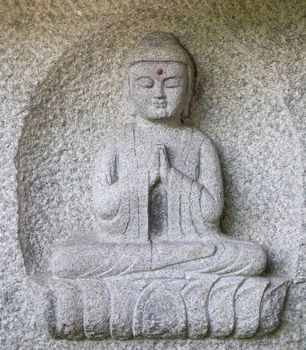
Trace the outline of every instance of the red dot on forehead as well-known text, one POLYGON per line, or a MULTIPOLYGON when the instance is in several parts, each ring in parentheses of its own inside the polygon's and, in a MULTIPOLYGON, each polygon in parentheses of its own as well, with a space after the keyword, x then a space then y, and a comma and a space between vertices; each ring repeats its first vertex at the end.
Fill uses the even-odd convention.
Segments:
POLYGON ((158 76, 159 75, 162 75, 163 73, 163 69, 162 68, 158 68, 156 72, 158 76))

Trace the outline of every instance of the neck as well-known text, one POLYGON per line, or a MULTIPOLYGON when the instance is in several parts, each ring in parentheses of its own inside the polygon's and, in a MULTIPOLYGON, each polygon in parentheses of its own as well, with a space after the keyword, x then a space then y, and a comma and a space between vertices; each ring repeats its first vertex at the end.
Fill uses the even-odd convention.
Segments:
POLYGON ((137 115, 136 118, 136 122, 137 126, 147 128, 152 128, 156 129, 165 128, 176 128, 181 126, 182 124, 180 118, 163 118, 155 120, 149 120, 141 117, 137 115))

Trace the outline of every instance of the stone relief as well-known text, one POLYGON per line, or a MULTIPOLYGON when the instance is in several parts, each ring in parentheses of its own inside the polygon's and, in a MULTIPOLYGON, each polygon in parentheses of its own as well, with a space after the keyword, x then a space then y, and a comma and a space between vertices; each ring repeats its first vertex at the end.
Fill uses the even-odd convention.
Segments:
POLYGON ((209 334, 218 337, 232 335, 243 338, 271 332, 278 326, 289 281, 283 278, 262 276, 266 268, 266 253, 258 243, 230 238, 219 231, 219 221, 223 207, 222 177, 217 151, 211 140, 201 130, 183 125, 183 119, 189 117, 196 75, 194 62, 173 34, 157 32, 146 35, 127 57, 124 87, 126 110, 135 117, 135 122, 110 136, 97 158, 93 183, 93 208, 99 229, 94 240, 75 240, 55 248, 50 260, 50 273, 31 277, 30 282, 36 304, 46 327, 52 336, 71 339, 138 338, 202 338, 209 334))

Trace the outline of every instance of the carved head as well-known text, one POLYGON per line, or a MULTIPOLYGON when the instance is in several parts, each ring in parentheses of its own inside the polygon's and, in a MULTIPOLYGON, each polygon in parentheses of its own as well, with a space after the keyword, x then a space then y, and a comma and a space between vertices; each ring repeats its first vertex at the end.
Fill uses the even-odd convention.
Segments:
POLYGON ((179 119, 189 117, 190 107, 195 80, 195 66, 189 54, 181 45, 177 38, 169 33, 155 32, 147 35, 141 40, 139 44, 128 56, 126 64, 126 76, 124 88, 124 95, 126 100, 128 112, 133 115, 138 115, 143 118, 150 120, 179 119))

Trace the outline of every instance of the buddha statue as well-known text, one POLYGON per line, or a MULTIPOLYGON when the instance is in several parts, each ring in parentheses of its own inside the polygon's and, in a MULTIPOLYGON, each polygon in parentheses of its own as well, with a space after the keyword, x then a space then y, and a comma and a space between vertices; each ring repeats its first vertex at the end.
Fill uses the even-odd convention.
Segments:
POLYGON ((126 64, 126 75, 124 85, 124 93, 127 109, 135 119, 135 123, 127 126, 111 136, 98 156, 93 181, 93 200, 95 215, 100 228, 95 242, 75 242, 57 248, 51 259, 51 270, 54 275, 69 278, 118 275, 163 269, 205 272, 203 273, 258 275, 266 268, 266 254, 257 243, 234 239, 224 236, 219 229, 219 220, 223 206, 222 176, 217 151, 209 137, 196 128, 184 126, 182 122, 189 115, 196 75, 193 62, 189 54, 171 33, 151 33, 143 38, 139 45, 129 54, 126 64))
POLYGON ((93 180, 93 205, 97 226, 95 239, 79 239, 55 247, 50 259, 50 273, 30 277, 38 309, 52 336, 71 339, 101 339, 106 338, 129 339, 135 337, 156 338, 201 338, 209 333, 218 338, 234 334, 238 337, 249 337, 274 330, 278 326, 288 282, 280 278, 258 277, 266 268, 266 254, 258 243, 228 237, 220 231, 219 222, 223 207, 222 175, 216 148, 208 136, 198 129, 184 125, 183 120, 189 116, 196 76, 195 67, 191 57, 173 34, 157 32, 146 35, 127 57, 124 87, 126 110, 135 118, 133 123, 110 135, 97 157, 93 180))

